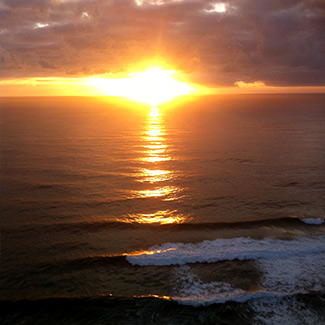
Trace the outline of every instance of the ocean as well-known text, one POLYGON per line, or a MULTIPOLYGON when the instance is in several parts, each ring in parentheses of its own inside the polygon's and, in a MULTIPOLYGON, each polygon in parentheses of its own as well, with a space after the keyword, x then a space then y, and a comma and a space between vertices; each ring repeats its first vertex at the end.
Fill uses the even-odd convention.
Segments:
POLYGON ((228 95, 193 97, 152 107, 110 98, 72 97, 0 98, 1 116, 1 320, 5 324, 325 324, 325 94, 283 94, 279 95, 228 95))

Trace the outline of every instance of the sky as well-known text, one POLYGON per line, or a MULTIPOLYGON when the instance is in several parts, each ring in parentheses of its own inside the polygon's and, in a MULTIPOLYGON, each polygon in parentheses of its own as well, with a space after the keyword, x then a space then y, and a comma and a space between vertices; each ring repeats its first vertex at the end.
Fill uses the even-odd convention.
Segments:
POLYGON ((93 76, 112 78, 145 69, 151 64, 177 71, 189 81, 215 89, 233 89, 250 90, 260 88, 275 90, 290 89, 325 92, 325 0, 232 0, 223 2, 206 0, 0 0, 0 95, 17 95, 44 93, 49 94, 69 94, 69 89, 78 88, 84 79, 93 76))

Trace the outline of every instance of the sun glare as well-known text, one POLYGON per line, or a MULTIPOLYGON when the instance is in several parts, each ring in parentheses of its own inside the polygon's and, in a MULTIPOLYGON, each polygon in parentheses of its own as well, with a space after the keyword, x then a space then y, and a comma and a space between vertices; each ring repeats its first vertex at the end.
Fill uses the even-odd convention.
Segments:
POLYGON ((191 88, 187 83, 175 80, 173 76, 176 72, 173 70, 164 70, 160 68, 154 68, 141 72, 131 73, 128 78, 122 79, 107 79, 95 77, 91 79, 91 84, 103 90, 108 96, 118 96, 125 97, 154 106, 164 102, 168 101, 177 96, 184 95, 190 93, 191 88))

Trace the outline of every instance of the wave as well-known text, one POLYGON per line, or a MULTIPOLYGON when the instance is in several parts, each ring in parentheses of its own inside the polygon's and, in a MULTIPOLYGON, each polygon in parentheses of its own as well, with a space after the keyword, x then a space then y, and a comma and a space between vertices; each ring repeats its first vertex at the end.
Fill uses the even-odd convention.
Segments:
POLYGON ((177 270, 174 300, 182 304, 197 306, 201 306, 218 303, 224 303, 229 301, 244 302, 252 299, 287 295, 291 295, 313 291, 320 292, 325 290, 325 274, 319 270, 325 270, 325 239, 323 235, 313 238, 300 238, 296 240, 282 240, 269 238, 258 240, 247 238, 219 239, 212 241, 204 241, 196 244, 172 243, 166 243, 162 245, 153 247, 145 252, 136 252, 127 256, 127 261, 134 265, 143 266, 161 266, 180 265, 177 270), (193 271, 190 265, 201 263, 213 263, 231 260, 252 260, 262 274, 259 289, 251 291, 239 288, 226 281, 204 281, 193 271))
POLYGON ((245 302, 234 302, 194 308, 182 305, 164 297, 155 296, 123 297, 109 295, 93 297, 55 297, 38 300, 0 301, 1 315, 4 324, 28 323, 69 324, 177 324, 241 324, 245 325, 252 324, 324 324, 325 314, 323 307, 325 294, 306 293, 292 296, 266 295, 261 295, 245 302))
POLYGON ((132 264, 141 266, 148 265, 166 266, 167 265, 183 265, 189 263, 211 263, 226 260, 232 260, 237 259, 242 260, 257 259, 287 258, 294 256, 316 255, 325 253, 325 248, 324 237, 318 238, 300 238, 296 240, 283 240, 268 238, 262 240, 258 240, 247 238, 219 239, 212 241, 205 241, 195 244, 190 243, 186 244, 180 243, 166 243, 160 246, 155 246, 144 252, 136 252, 127 256, 127 260, 132 264))
POLYGON ((2 225, 2 231, 7 232, 25 232, 38 230, 45 231, 71 231, 75 232, 87 230, 88 232, 97 231, 109 228, 110 229, 118 229, 155 228, 162 230, 175 231, 193 230, 197 231, 206 230, 231 228, 232 229, 274 227, 284 227, 288 230, 288 227, 296 227, 303 228, 307 225, 321 225, 325 222, 323 217, 315 218, 299 217, 277 218, 258 220, 250 220, 234 222, 196 222, 192 218, 190 222, 171 223, 167 224, 156 222, 148 223, 138 222, 137 218, 132 219, 132 216, 128 215, 127 217, 110 217, 106 220, 101 217, 97 218, 102 220, 100 220, 82 221, 67 222, 61 223, 57 222, 52 224, 42 224, 34 223, 24 224, 18 227, 2 225))
MULTIPOLYGON (((259 299, 280 299, 284 297, 311 292, 322 293, 325 289, 325 275, 323 271, 325 267, 325 236, 318 236, 293 240, 237 238, 229 239, 220 239, 195 243, 167 243, 152 247, 147 252, 134 252, 129 254, 97 255, 36 263, 32 266, 25 268, 19 278, 27 279, 26 286, 33 286, 29 282, 34 281, 37 285, 49 277, 65 276, 74 278, 76 274, 87 274, 87 278, 92 279, 89 284, 95 294, 98 290, 102 292, 110 288, 114 294, 161 294, 160 299, 168 299, 183 305, 200 306, 207 306, 211 304, 222 304, 230 302, 244 303, 248 301, 259 299), (106 281, 100 282, 93 287, 92 281, 98 282, 98 278, 106 281), (130 280, 137 282, 131 285, 130 280)), ((17 279, 17 273, 3 278, 9 292, 18 280, 21 286, 21 280, 17 279)), ((39 294, 48 291, 41 288, 39 294)))

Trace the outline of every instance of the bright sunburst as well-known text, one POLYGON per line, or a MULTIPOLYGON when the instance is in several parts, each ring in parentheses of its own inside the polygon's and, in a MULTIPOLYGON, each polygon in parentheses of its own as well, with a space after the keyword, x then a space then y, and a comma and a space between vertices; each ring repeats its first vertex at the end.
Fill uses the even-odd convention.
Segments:
POLYGON ((93 78, 91 80, 91 84, 105 91, 108 95, 125 97, 154 106, 178 96, 187 94, 191 91, 191 87, 187 83, 178 81, 172 76, 177 73, 173 70, 164 70, 160 68, 152 68, 142 72, 131 73, 128 78, 122 79, 115 79, 93 78))

